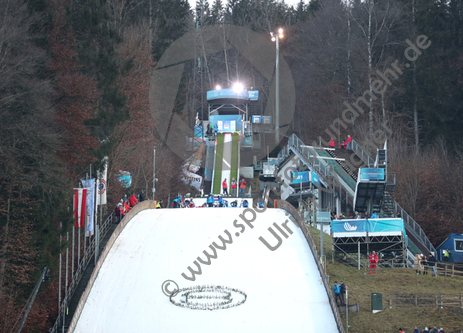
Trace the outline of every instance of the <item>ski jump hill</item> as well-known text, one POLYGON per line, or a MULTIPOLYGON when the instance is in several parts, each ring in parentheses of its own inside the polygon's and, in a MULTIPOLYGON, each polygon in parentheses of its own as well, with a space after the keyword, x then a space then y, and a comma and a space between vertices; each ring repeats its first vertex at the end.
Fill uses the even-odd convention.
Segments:
POLYGON ((146 201, 134 207, 118 226, 101 255, 86 289, 81 298, 68 332, 125 332, 241 332, 344 332, 337 307, 332 305, 334 301, 321 266, 315 259, 317 255, 305 225, 290 215, 291 207, 284 209, 268 209, 258 212, 252 208, 149 209, 154 206, 152 201, 146 201))

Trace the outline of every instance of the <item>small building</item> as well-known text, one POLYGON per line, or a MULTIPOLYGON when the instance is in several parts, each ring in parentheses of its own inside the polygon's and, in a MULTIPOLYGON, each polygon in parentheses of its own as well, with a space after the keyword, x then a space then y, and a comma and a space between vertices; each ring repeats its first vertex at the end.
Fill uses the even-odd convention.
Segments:
POLYGON ((451 233, 437 248, 437 254, 436 256, 437 260, 444 262, 446 261, 444 257, 444 251, 448 249, 450 254, 449 257, 448 262, 453 263, 463 263, 463 234, 451 233))

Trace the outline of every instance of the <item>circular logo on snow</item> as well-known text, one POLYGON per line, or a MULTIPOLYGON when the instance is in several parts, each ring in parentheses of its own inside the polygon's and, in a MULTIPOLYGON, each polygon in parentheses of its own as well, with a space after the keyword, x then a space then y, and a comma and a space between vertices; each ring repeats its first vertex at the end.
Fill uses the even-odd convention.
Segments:
MULTIPOLYGON (((279 57, 279 107, 278 118, 275 113, 276 77, 276 45, 262 35, 245 28, 231 25, 214 25, 200 28, 187 33, 178 39, 166 50, 157 64, 150 81, 150 109, 157 131, 172 151, 182 158, 186 158, 187 146, 186 141, 192 138, 194 130, 184 119, 188 119, 193 127, 192 119, 196 117, 191 101, 187 103, 191 109, 184 107, 183 113, 173 112, 174 108, 179 99, 185 99, 187 89, 182 84, 182 90, 178 91, 185 71, 192 72, 192 67, 201 63, 205 88, 202 94, 206 96, 206 90, 212 90, 210 78, 216 83, 227 82, 226 65, 231 83, 236 83, 239 78, 249 78, 244 80, 250 82, 240 82, 250 91, 258 90, 261 97, 259 108, 263 110, 263 115, 271 119, 271 124, 252 124, 252 133, 261 133, 252 137, 253 155, 260 159, 266 156, 267 149, 272 150, 284 136, 293 118, 295 106, 295 93, 294 82, 288 65, 283 58, 279 57), (223 77, 217 77, 222 74, 212 72, 217 69, 224 72, 223 77), (223 64, 218 66, 218 61, 223 64)), ((209 109, 204 101, 202 118, 208 120, 208 112, 220 113, 209 109)), ((241 109, 238 114, 247 116, 249 121, 256 112, 250 109, 248 113, 241 109)), ((242 162, 250 165, 253 161, 244 161, 245 156, 242 156, 242 162)), ((195 95, 202 93, 194 90, 195 95)), ((280 43, 285 43, 283 38, 280 43)))
POLYGON ((242 291, 232 288, 221 286, 196 286, 192 287, 179 289, 176 293, 170 296, 170 301, 175 305, 181 307, 199 310, 214 310, 225 309, 238 306, 242 304, 246 301, 247 295, 242 291))

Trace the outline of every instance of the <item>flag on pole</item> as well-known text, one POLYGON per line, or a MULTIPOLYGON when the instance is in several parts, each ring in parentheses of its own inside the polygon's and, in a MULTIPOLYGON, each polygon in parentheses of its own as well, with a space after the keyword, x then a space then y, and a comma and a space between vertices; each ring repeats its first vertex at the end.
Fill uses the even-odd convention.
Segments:
POLYGON ((83 179, 81 180, 83 187, 87 188, 87 197, 86 204, 87 220, 88 222, 86 232, 86 236, 88 237, 92 235, 93 235, 94 229, 94 218, 95 196, 95 179, 83 179))
POLYGON ((104 157, 104 171, 102 172, 97 172, 97 183, 96 204, 98 205, 103 205, 107 203, 106 195, 107 189, 107 175, 108 161, 108 157, 104 157))
POLYGON ((86 203, 87 189, 79 188, 75 189, 74 190, 74 201, 73 199, 74 204, 73 206, 74 214, 75 228, 84 227, 85 223, 86 209, 85 210, 86 203))

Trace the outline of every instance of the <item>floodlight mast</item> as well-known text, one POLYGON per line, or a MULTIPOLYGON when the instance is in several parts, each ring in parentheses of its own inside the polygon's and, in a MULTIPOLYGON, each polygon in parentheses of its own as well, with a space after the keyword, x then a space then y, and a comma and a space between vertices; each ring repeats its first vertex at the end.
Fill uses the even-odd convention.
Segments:
POLYGON ((276 88, 275 103, 275 136, 276 144, 280 143, 279 136, 279 39, 283 38, 283 29, 279 27, 278 32, 279 33, 269 32, 272 37, 272 41, 276 43, 276 59, 275 82, 276 88))

